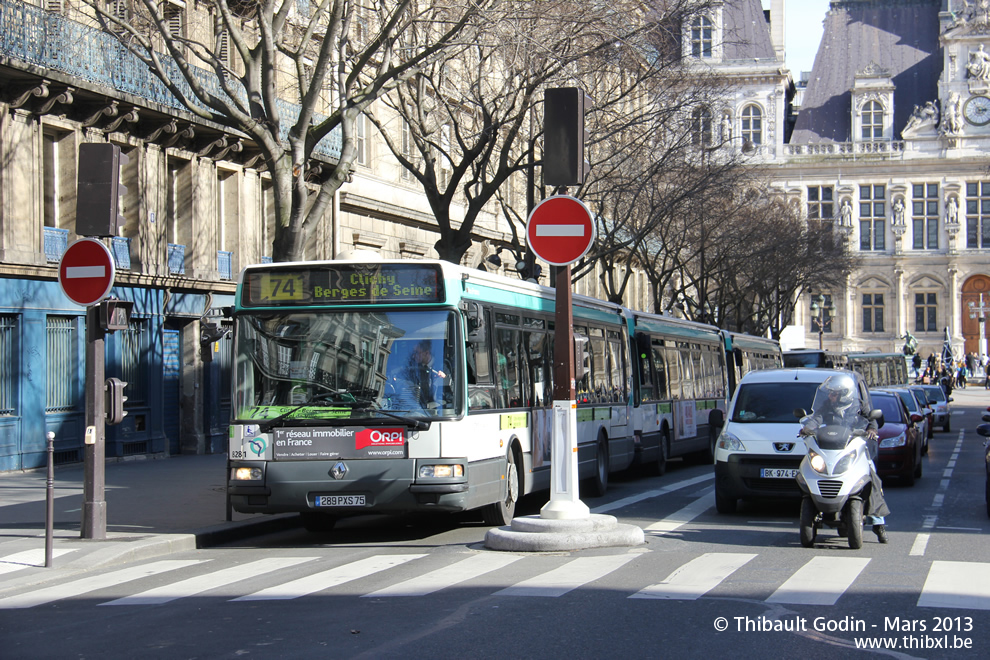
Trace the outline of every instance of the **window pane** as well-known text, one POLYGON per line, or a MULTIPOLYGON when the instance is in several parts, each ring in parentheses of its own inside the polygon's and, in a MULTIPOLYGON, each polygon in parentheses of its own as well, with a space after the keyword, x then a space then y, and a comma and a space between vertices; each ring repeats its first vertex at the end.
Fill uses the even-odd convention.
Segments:
POLYGON ((938 184, 928 184, 927 189, 928 187, 928 192, 927 197, 938 197, 938 184))
POLYGON ((860 197, 865 200, 871 198, 871 186, 860 186, 860 197))
POLYGON ((878 185, 874 187, 874 199, 883 199, 885 196, 885 185, 878 185))
POLYGON ((822 201, 832 201, 832 194, 833 192, 831 187, 823 186, 821 190, 822 197, 822 201))
POLYGON ((912 189, 912 196, 915 198, 920 198, 924 197, 924 185, 920 184, 913 184, 912 189))

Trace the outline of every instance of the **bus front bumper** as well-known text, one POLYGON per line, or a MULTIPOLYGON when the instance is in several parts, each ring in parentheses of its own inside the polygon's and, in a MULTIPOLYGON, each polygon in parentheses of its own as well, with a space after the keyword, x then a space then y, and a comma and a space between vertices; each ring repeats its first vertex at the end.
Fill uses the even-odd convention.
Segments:
POLYGON ((233 509, 241 513, 282 513, 319 511, 333 515, 348 516, 375 513, 398 513, 414 511, 433 511, 456 512, 468 509, 467 459, 363 459, 336 461, 232 461, 228 484, 228 491, 233 509), (422 477, 423 467, 461 465, 461 477, 422 477), (238 467, 262 467, 263 480, 235 481, 232 476, 238 467))

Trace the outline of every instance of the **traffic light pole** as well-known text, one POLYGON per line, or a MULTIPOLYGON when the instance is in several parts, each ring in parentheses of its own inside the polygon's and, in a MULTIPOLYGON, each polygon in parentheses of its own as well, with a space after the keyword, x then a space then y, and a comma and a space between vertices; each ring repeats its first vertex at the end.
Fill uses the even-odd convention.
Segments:
POLYGON ((86 313, 86 396, 84 455, 84 498, 82 511, 81 538, 102 540, 106 539, 105 464, 105 420, 104 369, 105 333, 100 321, 99 305, 90 305, 86 313))

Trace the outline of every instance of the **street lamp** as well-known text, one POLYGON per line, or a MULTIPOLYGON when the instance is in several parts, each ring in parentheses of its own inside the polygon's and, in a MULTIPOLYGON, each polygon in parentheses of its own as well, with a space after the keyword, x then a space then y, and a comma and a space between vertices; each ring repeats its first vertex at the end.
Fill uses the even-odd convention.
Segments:
POLYGON ((825 324, 829 322, 832 318, 833 307, 828 302, 823 294, 819 294, 817 298, 813 298, 810 309, 812 318, 817 322, 818 328, 819 350, 823 350, 823 337, 825 324))

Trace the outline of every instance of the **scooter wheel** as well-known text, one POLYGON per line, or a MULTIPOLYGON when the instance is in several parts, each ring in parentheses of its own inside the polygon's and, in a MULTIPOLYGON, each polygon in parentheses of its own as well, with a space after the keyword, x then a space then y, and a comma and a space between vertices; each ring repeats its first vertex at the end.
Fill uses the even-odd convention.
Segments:
POLYGON ((863 504, 862 500, 856 499, 851 499, 847 505, 848 517, 846 525, 848 534, 848 544, 851 549, 861 549, 863 542, 863 504))
POLYGON ((817 512, 811 499, 807 497, 802 499, 800 519, 800 538, 802 546, 806 548, 812 547, 817 535, 817 526, 816 522, 817 512))

